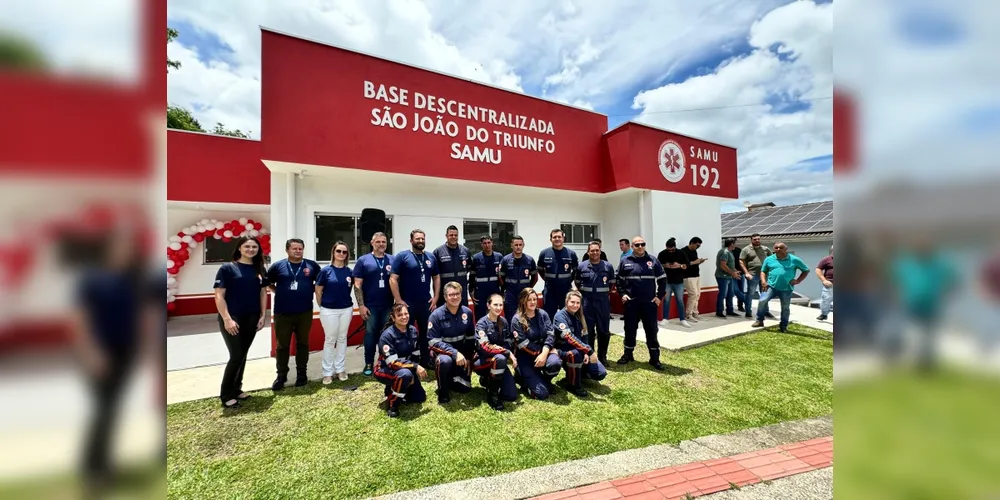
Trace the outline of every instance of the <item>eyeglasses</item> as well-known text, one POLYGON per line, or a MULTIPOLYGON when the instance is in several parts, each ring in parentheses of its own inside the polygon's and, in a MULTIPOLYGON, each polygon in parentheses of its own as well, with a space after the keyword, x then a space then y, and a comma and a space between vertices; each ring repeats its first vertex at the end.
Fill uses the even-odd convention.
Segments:
POLYGON ((450 298, 461 297, 462 294, 460 293, 448 293, 447 292, 446 297, 450 298))
POLYGON ((640 243, 633 243, 633 246, 638 247, 645 247, 646 245, 646 243, 642 242, 640 243))
POLYGON ((335 253, 338 254, 348 254, 348 251, 344 250, 336 250, 335 253))

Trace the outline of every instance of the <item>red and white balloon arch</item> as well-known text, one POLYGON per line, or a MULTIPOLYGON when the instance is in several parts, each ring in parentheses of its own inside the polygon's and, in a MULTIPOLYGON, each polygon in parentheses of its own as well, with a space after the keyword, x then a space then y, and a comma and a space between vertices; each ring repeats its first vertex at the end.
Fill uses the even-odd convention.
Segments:
POLYGON ((262 255, 270 255, 270 236, 267 229, 259 222, 246 218, 240 218, 225 222, 214 219, 203 219, 197 224, 184 228, 175 235, 170 237, 167 248, 167 310, 171 311, 176 308, 175 303, 178 287, 177 275, 191 256, 191 251, 208 238, 212 238, 228 242, 235 238, 247 236, 256 238, 260 241, 262 255))

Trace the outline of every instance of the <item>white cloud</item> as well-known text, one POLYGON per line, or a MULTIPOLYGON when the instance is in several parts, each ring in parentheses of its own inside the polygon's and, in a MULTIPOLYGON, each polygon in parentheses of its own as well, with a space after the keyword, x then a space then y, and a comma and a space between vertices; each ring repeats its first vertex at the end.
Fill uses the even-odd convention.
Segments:
POLYGON ((748 41, 753 48, 752 52, 723 62, 712 73, 640 92, 636 95, 633 106, 643 112, 635 120, 739 148, 740 198, 756 202, 773 201, 780 204, 790 204, 832 197, 832 173, 786 168, 802 160, 832 154, 832 99, 811 100, 809 109, 783 114, 767 103, 780 95, 792 100, 825 98, 832 95, 832 8, 830 4, 817 5, 810 1, 799 1, 774 9, 752 25, 748 41))

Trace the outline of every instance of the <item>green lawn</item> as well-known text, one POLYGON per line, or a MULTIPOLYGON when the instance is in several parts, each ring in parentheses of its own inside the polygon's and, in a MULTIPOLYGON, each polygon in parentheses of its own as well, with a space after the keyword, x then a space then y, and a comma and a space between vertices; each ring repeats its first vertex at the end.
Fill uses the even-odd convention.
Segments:
MULTIPOLYGON (((467 396, 457 395, 443 408, 434 399, 432 379, 426 383, 429 401, 421 405, 404 405, 400 419, 389 419, 380 405, 384 387, 373 379, 355 375, 347 382, 324 387, 318 383, 278 394, 260 390, 237 413, 224 415, 216 398, 168 406, 168 496, 172 498, 355 498, 413 489, 441 483, 501 473, 663 443, 677 443, 685 439, 832 413, 832 337, 823 331, 792 325, 789 335, 767 331, 680 353, 665 353, 666 373, 650 369, 642 346, 636 351, 640 361, 623 368, 613 365, 608 376, 600 385, 585 381, 591 397, 583 401, 563 391, 546 401, 532 401, 523 396, 500 413, 485 405, 483 388, 467 396), (342 391, 345 384, 360 384, 358 391, 342 391)), ((614 336, 609 354, 612 363, 622 352, 622 338, 614 336)))
POLYGON ((836 389, 837 405, 836 415, 837 471, 835 477, 835 490, 846 499, 929 499, 1000 498, 1000 387, 995 375, 980 375, 947 368, 937 373, 923 375, 901 370, 876 378, 854 382, 836 389))

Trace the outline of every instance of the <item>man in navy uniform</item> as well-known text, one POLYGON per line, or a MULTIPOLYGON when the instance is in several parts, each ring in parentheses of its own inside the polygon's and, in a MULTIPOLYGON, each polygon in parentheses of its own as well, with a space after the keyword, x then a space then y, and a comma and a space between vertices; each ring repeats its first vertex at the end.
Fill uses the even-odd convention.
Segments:
POLYGON ((406 304, 412 321, 417 326, 419 333, 419 345, 422 363, 428 364, 430 359, 428 348, 427 323, 430 313, 435 307, 438 297, 436 296, 440 281, 437 263, 432 255, 424 253, 425 243, 425 233, 419 229, 414 229, 410 234, 411 249, 399 253, 394 257, 389 285, 395 302, 406 304), (435 296, 430 295, 433 288, 435 296))
MULTIPOLYGON (((446 229, 446 243, 436 248, 432 253, 437 262, 440 280, 441 284, 455 281, 461 285, 463 294, 461 305, 467 305, 469 285, 468 280, 468 272, 470 255, 468 250, 465 246, 458 243, 459 233, 457 226, 451 225, 446 229)), ((436 289, 436 295, 438 299, 436 306, 440 307, 445 304, 445 299, 440 289, 436 289)))
POLYGON ((472 256, 470 264, 469 285, 470 294, 473 298, 475 315, 477 320, 487 315, 488 309, 487 301, 491 294, 500 293, 500 285, 498 279, 499 265, 503 256, 498 253, 493 252, 493 239, 489 236, 482 236, 480 240, 483 251, 472 256))
POLYGON ((272 385, 272 390, 277 391, 284 389, 287 379, 291 339, 294 333, 296 344, 296 386, 303 386, 307 384, 307 367, 309 355, 309 335, 313 319, 314 286, 321 267, 314 261, 303 258, 304 248, 304 240, 293 238, 286 241, 287 258, 273 263, 267 270, 267 278, 274 296, 273 312, 274 316, 274 330, 277 344, 275 357, 277 376, 272 385))
POLYGON ((618 268, 617 289, 624 305, 625 353, 617 362, 622 366, 634 360, 633 353, 636 346, 638 325, 641 321, 645 333, 651 367, 662 371, 665 367, 659 362, 658 324, 658 308, 666 294, 665 280, 666 276, 664 270, 658 261, 646 252, 646 243, 642 237, 636 236, 632 241, 632 254, 622 259, 618 268))
POLYGON ((615 279, 615 268, 609 263, 600 257, 601 252, 599 243, 595 241, 588 245, 588 260, 581 263, 578 268, 577 287, 583 295, 583 313, 589 329, 587 343, 597 347, 598 358, 603 365, 608 366, 606 357, 610 338, 610 291, 615 279))
POLYGON ((504 315, 509 324, 516 312, 520 293, 523 289, 534 286, 538 278, 536 263, 532 257, 523 253, 524 239, 516 234, 511 240, 512 253, 503 257, 500 264, 499 275, 501 287, 504 293, 504 315))
POLYGON ((372 252, 359 257, 353 270, 355 297, 361 318, 365 322, 364 353, 365 364, 363 375, 372 376, 376 344, 388 320, 393 298, 389 283, 392 267, 393 255, 386 253, 387 238, 384 233, 378 232, 373 235, 371 242, 372 252))
POLYGON ((450 391, 453 387, 457 392, 466 393, 471 390, 471 374, 474 357, 474 323, 471 309, 461 304, 462 288, 457 282, 451 281, 444 286, 446 304, 436 309, 430 314, 428 328, 429 345, 435 364, 438 389, 438 400, 441 405, 450 402, 450 391))
POLYGON ((564 305, 566 295, 573 287, 579 265, 579 260, 577 254, 564 246, 564 232, 560 229, 553 229, 550 233, 551 247, 542 250, 538 259, 538 276, 546 282, 543 291, 543 308, 552 318, 564 305))

